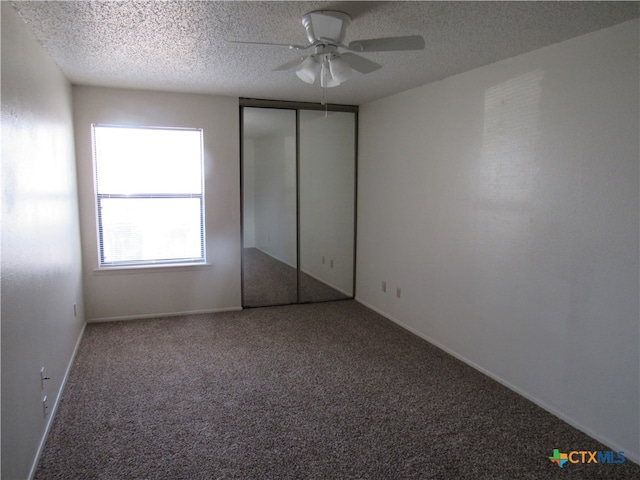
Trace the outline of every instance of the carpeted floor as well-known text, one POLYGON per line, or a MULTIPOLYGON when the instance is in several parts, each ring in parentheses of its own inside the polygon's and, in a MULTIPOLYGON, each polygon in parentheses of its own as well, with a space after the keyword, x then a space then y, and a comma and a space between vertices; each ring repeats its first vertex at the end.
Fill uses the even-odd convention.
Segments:
POLYGON ((243 248, 243 305, 247 307, 283 305, 300 302, 319 302, 345 299, 349 297, 320 281, 300 271, 300 294, 297 293, 297 285, 296 269, 284 263, 279 261, 256 248, 243 248))
POLYGON ((564 451, 609 449, 487 377, 352 300, 326 303, 251 309, 235 312, 87 325, 36 474, 35 479, 505 479, 640 479, 640 466, 628 461, 622 464, 567 464, 561 469, 549 460, 554 448, 564 451))

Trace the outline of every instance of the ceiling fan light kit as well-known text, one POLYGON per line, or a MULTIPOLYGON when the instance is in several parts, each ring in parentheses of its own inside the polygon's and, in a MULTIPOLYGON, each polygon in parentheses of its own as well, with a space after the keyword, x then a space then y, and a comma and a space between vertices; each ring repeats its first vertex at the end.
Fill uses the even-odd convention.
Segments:
POLYGON ((350 66, 347 61, 343 58, 338 56, 334 56, 329 58, 329 64, 331 76, 337 81, 341 83, 349 79, 352 74, 352 70, 350 66))
POLYGON ((332 76, 330 69, 328 58, 325 57, 323 60, 320 83, 321 83, 321 87, 326 88, 332 88, 341 84, 337 79, 332 76))
POLYGON ((415 50, 424 50, 425 43, 423 37, 416 35, 353 41, 347 45, 343 43, 347 27, 351 20, 350 16, 344 12, 322 10, 311 12, 302 16, 302 23, 305 28, 309 44, 305 46, 255 42, 235 41, 231 43, 279 46, 284 46, 297 51, 302 51, 313 48, 313 53, 294 60, 274 69, 275 71, 295 69, 296 74, 304 83, 313 84, 320 76, 320 85, 324 88, 333 88, 350 79, 354 70, 366 75, 383 67, 381 65, 355 53, 381 52, 415 50), (342 54, 340 49, 349 51, 342 54))
POLYGON ((297 70, 296 75, 302 80, 307 83, 312 84, 314 83, 316 79, 318 74, 321 70, 321 66, 314 57, 309 56, 305 59, 297 70))

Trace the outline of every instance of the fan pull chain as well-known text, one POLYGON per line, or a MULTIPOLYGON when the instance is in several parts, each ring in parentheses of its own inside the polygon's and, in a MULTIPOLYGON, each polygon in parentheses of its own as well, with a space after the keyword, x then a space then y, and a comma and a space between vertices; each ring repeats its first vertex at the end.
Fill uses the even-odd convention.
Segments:
POLYGON ((321 72, 322 77, 321 82, 323 91, 322 100, 322 104, 325 105, 325 111, 327 108, 327 85, 328 77, 327 79, 328 73, 328 58, 325 56, 323 56, 323 62, 321 72))

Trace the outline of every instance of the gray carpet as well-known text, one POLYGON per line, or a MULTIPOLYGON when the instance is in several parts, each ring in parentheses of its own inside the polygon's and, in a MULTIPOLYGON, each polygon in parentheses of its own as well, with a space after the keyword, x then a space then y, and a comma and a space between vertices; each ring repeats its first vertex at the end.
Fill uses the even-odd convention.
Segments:
POLYGON ((243 305, 247 307, 283 305, 300 302, 319 302, 345 299, 349 297, 320 281, 300 271, 300 294, 298 298, 296 269, 284 263, 279 261, 256 248, 243 248, 243 305))
POLYGON ((326 303, 252 309, 217 314, 87 325, 36 474, 35 479, 534 479, 640 478, 640 466, 628 461, 619 465, 595 464, 567 464, 561 469, 548 459, 555 447, 563 451, 609 449, 509 390, 352 300, 326 303))

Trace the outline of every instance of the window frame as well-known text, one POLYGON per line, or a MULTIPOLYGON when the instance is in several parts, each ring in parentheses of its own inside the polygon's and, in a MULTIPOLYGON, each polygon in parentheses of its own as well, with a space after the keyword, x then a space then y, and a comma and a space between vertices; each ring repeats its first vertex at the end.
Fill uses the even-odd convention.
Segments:
POLYGON ((107 270, 141 268, 198 266, 206 265, 205 185, 204 178, 204 133, 203 128, 191 127, 178 127, 127 125, 91 123, 94 191, 96 212, 96 227, 98 254, 98 270, 107 270), (200 193, 164 193, 160 192, 139 194, 105 193, 99 193, 98 168, 98 162, 96 146, 96 128, 108 128, 144 130, 188 131, 199 132, 200 140, 200 193), (183 257, 171 259, 155 259, 112 261, 105 261, 102 213, 102 201, 106 199, 182 199, 180 198, 190 199, 195 198, 199 199, 200 257, 183 257))

